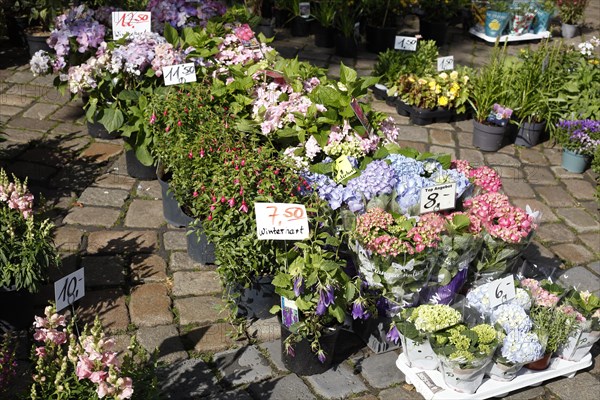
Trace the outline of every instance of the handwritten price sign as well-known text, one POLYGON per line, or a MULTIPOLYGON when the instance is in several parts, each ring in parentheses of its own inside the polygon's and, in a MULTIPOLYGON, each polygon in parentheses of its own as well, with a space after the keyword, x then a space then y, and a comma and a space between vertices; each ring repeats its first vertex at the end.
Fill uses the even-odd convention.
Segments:
POLYGON ((81 298, 85 296, 84 272, 84 268, 80 268, 80 269, 56 281, 54 285, 55 296, 56 310, 59 311, 81 298))
POLYGON ((417 47, 417 38, 413 37, 401 36, 396 36, 395 39, 395 43, 394 48, 397 50, 412 51, 416 51, 417 47))
POLYGON ((126 34, 136 34, 151 31, 151 12, 142 11, 130 11, 126 12, 121 11, 117 12, 112 12, 112 20, 113 40, 118 40, 126 34))
POLYGON ((183 64, 180 64, 168 66, 164 66, 162 69, 164 80, 166 86, 183 83, 196 82, 196 74, 195 67, 194 63, 187 63, 183 64))
POLYGON ((263 240, 285 240, 289 239, 294 240, 301 240, 309 237, 308 221, 305 205, 284 203, 255 203, 255 209, 258 239, 263 240))
POLYGON ((454 68, 454 60, 453 56, 447 56, 445 57, 441 57, 437 58, 437 70, 440 71, 453 70, 454 68))
POLYGON ((456 183, 449 183, 445 184, 422 188, 420 199, 420 214, 437 211, 455 208, 456 187, 456 183))
POLYGON ((490 307, 494 308, 514 298, 515 296, 515 292, 514 279, 512 274, 507 277, 495 280, 489 283, 488 296, 490 303, 490 307))

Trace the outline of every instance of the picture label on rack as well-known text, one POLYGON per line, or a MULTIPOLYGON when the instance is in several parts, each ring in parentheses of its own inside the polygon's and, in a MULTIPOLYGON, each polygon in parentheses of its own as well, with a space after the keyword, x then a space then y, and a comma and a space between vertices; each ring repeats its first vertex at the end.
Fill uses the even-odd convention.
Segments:
POLYGON ((430 389, 433 394, 445 390, 441 387, 436 385, 426 372, 421 372, 417 373, 417 377, 430 389))

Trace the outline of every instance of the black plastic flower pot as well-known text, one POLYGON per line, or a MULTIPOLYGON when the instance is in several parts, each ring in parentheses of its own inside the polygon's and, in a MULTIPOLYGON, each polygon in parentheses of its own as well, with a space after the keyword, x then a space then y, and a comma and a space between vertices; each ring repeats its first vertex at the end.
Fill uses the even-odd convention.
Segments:
POLYGON ((353 331, 357 334, 374 353, 382 353, 397 349, 401 346, 387 340, 387 333, 392 319, 389 317, 383 317, 381 316, 376 318, 372 317, 366 320, 357 319, 353 320, 352 327, 353 331))
POLYGON ((354 37, 355 36, 348 37, 338 34, 335 39, 336 47, 336 55, 343 57, 349 57, 351 58, 356 57, 358 50, 358 46, 354 37))
POLYGON ((270 309, 275 305, 279 304, 280 298, 275 292, 275 288, 272 284, 273 276, 263 276, 255 279, 248 288, 237 284, 233 290, 240 294, 234 299, 238 308, 238 316, 250 319, 258 318, 259 319, 267 319, 271 317, 270 309))
POLYGON ((317 354, 313 352, 309 341, 304 339, 293 345, 293 355, 286 352, 285 345, 285 339, 291 335, 292 333, 285 325, 281 324, 281 345, 282 361, 285 367, 292 372, 302 376, 308 376, 323 373, 332 367, 337 340, 342 326, 331 328, 324 328, 331 330, 322 335, 319 341, 321 348, 326 356, 323 363, 318 359, 317 354))
POLYGON ((299 16, 297 16, 292 19, 290 27, 290 32, 292 36, 297 37, 305 37, 309 36, 310 32, 311 22, 308 18, 304 18, 299 16))
POLYGON ((116 139, 120 137, 120 132, 110 132, 99 122, 89 122, 88 120, 87 124, 88 134, 92 137, 97 139, 110 140, 116 139))
POLYGON ((448 23, 444 21, 436 22, 426 21, 421 18, 420 21, 420 33, 424 40, 434 40, 437 46, 441 46, 445 44, 447 36, 448 28, 448 23))
POLYGON ((165 173, 160 163, 156 172, 157 178, 161 187, 163 210, 163 215, 166 221, 171 225, 177 227, 186 227, 194 220, 188 216, 181 210, 181 206, 175 198, 173 193, 169 189, 169 174, 165 174, 165 173))
POLYGON ((377 53, 383 52, 389 49, 393 49, 395 44, 395 39, 397 30, 396 27, 380 27, 368 25, 366 27, 366 48, 368 52, 379 54, 377 53))
POLYGON ((538 144, 543 133, 545 128, 546 122, 544 121, 539 123, 535 123, 523 122, 517 133, 515 141, 515 145, 527 147, 532 147, 538 144))
POLYGON ((50 47, 47 43, 47 39, 48 39, 51 33, 32 34, 26 32, 26 38, 29 50, 30 57, 32 57, 37 51, 42 50, 48 52, 52 51, 50 47))
POLYGON ((203 264, 214 264, 215 260, 215 253, 214 244, 209 242, 200 224, 199 223, 193 226, 189 226, 186 238, 188 254, 193 261, 203 264))
POLYGON ((474 126, 473 129, 473 145, 483 151, 497 151, 502 147, 507 128, 502 126, 485 125, 473 119, 474 126))
POLYGON ((0 309, 0 326, 8 330, 19 330, 28 329, 32 325, 34 318, 34 294, 30 293, 26 289, 14 290, 10 288, 0 287, 0 304, 4 305, 0 309))
POLYGON ((386 101, 386 103, 388 98, 387 93, 387 88, 383 85, 379 84, 375 84, 375 85, 371 87, 371 89, 375 98, 379 100, 386 101))
POLYGON ((156 180, 156 167, 152 165, 146 166, 139 161, 135 154, 134 150, 127 150, 125 153, 127 171, 130 176, 137 179, 144 180, 156 180))
POLYGON ((335 29, 332 27, 324 27, 320 24, 315 25, 315 33, 314 42, 317 47, 327 48, 331 48, 335 46, 335 29))

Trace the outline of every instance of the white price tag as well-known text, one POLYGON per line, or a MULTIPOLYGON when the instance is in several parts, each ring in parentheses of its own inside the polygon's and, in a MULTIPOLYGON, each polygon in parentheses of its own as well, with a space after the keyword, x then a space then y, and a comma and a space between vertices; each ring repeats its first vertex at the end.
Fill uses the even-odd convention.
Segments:
POLYGON ((448 183, 429 187, 421 188, 420 203, 420 214, 437 211, 455 208, 456 192, 456 183, 448 183))
POLYGON ((301 2, 298 4, 299 8, 300 17, 307 18, 309 18, 311 14, 310 2, 301 2))
POLYGON ((506 302, 511 300, 515 297, 515 293, 514 278, 512 274, 507 277, 495 280, 489 283, 488 296, 491 308, 494 308, 506 302))
POLYGON ((56 310, 57 312, 85 296, 84 268, 80 268, 74 272, 60 279, 54 283, 56 310))
POLYGON ((168 66, 164 66, 162 69, 164 80, 166 86, 183 83, 196 82, 196 74, 195 67, 194 63, 187 63, 183 64, 180 64, 168 66))
POLYGON ((412 51, 416 51, 417 47, 417 38, 413 37, 401 36, 396 36, 395 39, 395 43, 394 48, 397 50, 412 51))
POLYGON ((126 34, 137 34, 145 32, 151 32, 151 12, 143 11, 118 11, 116 12, 112 12, 112 20, 113 40, 118 40, 126 34))
POLYGON ((305 205, 284 203, 255 203, 255 208, 257 231, 258 239, 265 240, 285 240, 289 239, 296 240, 301 240, 309 237, 308 221, 305 205))
POLYGON ((441 57, 437 58, 437 70, 440 71, 453 70, 454 68, 454 60, 453 56, 447 56, 445 57, 441 57))

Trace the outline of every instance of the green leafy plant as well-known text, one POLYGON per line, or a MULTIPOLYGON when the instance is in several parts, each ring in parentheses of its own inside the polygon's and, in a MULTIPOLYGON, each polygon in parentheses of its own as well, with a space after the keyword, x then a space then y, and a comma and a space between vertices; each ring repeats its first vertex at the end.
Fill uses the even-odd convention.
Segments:
POLYGON ((546 351, 550 353, 556 352, 560 346, 564 345, 578 326, 574 315, 570 315, 562 311, 556 307, 550 307, 539 305, 533 305, 530 310, 530 316, 534 324, 534 331, 540 333, 540 335, 547 335, 548 339, 546 347, 546 351))
POLYGON ((460 9, 470 2, 467 2, 463 0, 418 0, 418 5, 421 11, 421 19, 432 22, 439 22, 448 21, 457 15, 460 9))
POLYGON ((332 27, 334 23, 337 10, 341 3, 337 0, 320 0, 311 4, 311 13, 316 20, 324 27, 332 27))
POLYGON ((410 7, 416 4, 418 0, 361 0, 363 10, 368 24, 377 27, 395 27, 399 16, 408 11, 410 7))
POLYGON ((447 305, 439 304, 433 305, 423 305, 413 308, 408 308, 402 309, 399 315, 395 316, 391 325, 388 337, 397 341, 399 333, 411 340, 419 344, 423 343, 427 339, 429 335, 456 325, 461 322, 462 316, 460 312, 447 305))
POLYGON ((334 25, 339 32, 343 37, 349 38, 354 36, 355 30, 355 26, 359 19, 362 11, 362 8, 359 0, 351 0, 343 3, 345 4, 337 10, 336 16, 334 25))
POLYGON ((10 182, 4 170, 0 169, 0 285, 17 290, 24 289, 33 293, 39 291, 41 285, 47 281, 49 268, 59 266, 59 256, 53 241, 52 232, 54 226, 49 219, 42 220, 32 213, 33 195, 27 190, 26 181, 22 182, 13 176, 13 182, 10 182))
POLYGON ((447 362, 454 368, 467 369, 476 368, 486 363, 493 355, 499 343, 499 335, 493 326, 486 324, 480 324, 470 328, 463 324, 460 324, 444 330, 436 332, 430 336, 430 341, 432 348, 436 354, 447 362))
POLYGON ((588 2, 587 0, 556 0, 556 5, 558 9, 559 17, 563 23, 575 25, 579 23, 583 20, 584 12, 588 2))
POLYGON ((398 51, 391 49, 382 52, 378 55, 378 59, 373 69, 373 76, 381 77, 381 82, 389 88, 399 79, 404 75, 413 74, 417 76, 432 75, 436 74, 436 60, 438 56, 438 50, 434 40, 419 40, 417 44, 417 49, 415 52, 403 51, 398 51))

